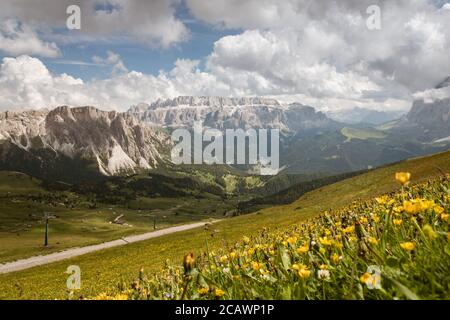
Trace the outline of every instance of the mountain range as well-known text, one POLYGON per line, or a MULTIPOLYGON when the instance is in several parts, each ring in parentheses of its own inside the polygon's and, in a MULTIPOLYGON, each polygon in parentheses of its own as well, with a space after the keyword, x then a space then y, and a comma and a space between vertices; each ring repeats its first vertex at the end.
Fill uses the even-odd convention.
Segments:
MULTIPOLYGON (((411 110, 400 118, 377 125, 380 114, 373 114, 377 121, 370 121, 370 112, 355 110, 360 114, 365 114, 366 118, 355 123, 346 123, 335 120, 309 106, 298 103, 282 104, 274 99, 256 97, 251 98, 203 97, 181 96, 173 99, 158 100, 150 104, 142 103, 131 107, 127 112, 103 111, 91 106, 74 108, 63 106, 50 110, 46 110, 0 113, 0 168, 4 170, 16 170, 43 178, 66 181, 137 172, 167 165, 170 161, 170 132, 177 128, 191 128, 195 120, 202 120, 204 126, 221 130, 232 128, 278 128, 281 132, 280 161, 287 173, 304 174, 332 174, 362 170, 411 157, 446 150, 450 144, 450 99, 437 100, 431 103, 420 100, 414 101, 411 110)), ((251 171, 251 166, 240 169, 251 171)))

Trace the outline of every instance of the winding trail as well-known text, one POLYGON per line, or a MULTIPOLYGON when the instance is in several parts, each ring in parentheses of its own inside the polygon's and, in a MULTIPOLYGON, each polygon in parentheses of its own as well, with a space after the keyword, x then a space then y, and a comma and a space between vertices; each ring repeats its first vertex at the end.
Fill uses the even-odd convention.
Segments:
POLYGON ((22 270, 66 259, 109 248, 125 245, 132 243, 146 240, 174 233, 197 228, 220 221, 219 219, 206 222, 199 222, 177 226, 167 228, 142 234, 124 237, 119 239, 106 242, 99 244, 72 248, 59 252, 52 253, 47 255, 41 255, 2 264, 0 264, 0 274, 8 273, 22 270))

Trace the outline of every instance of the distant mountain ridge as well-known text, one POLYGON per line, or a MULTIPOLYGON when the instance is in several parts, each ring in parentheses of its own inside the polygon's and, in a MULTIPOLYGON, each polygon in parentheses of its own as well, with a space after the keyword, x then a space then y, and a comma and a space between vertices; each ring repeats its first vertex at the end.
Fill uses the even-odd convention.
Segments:
POLYGON ((339 124, 321 112, 317 112, 314 108, 297 103, 283 105, 274 99, 262 98, 257 97, 249 98, 204 97, 181 96, 173 99, 159 100, 150 104, 141 104, 131 107, 128 112, 142 121, 155 125, 174 128, 183 127, 192 127, 194 121, 203 121, 205 126, 218 129, 239 128, 276 128, 286 132, 297 132, 302 130, 338 128, 339 124))
MULTIPOLYGON (((259 98, 196 97, 183 96, 172 99, 158 100, 149 104, 142 103, 132 107, 127 112, 103 111, 93 107, 73 107, 63 106, 50 110, 0 113, 0 169, 15 170, 42 177, 77 179, 82 176, 89 179, 96 175, 117 175, 151 169, 170 161, 170 131, 177 128, 192 128, 194 121, 202 121, 205 127, 223 129, 275 128, 281 130, 280 149, 280 166, 285 166, 290 173, 311 174, 333 174, 365 169, 415 156, 446 150, 450 144, 450 99, 445 99, 427 103, 421 100, 414 101, 411 111, 399 119, 377 126, 366 124, 347 124, 331 119, 325 114, 301 103, 282 104, 275 99, 259 98)), ((251 171, 251 167, 240 168, 251 171)))

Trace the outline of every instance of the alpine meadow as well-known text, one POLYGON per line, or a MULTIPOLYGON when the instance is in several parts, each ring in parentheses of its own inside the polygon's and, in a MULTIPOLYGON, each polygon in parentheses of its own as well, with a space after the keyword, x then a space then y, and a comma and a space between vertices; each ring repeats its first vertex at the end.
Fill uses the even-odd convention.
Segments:
POLYGON ((88 312, 83 306, 108 303, 107 311, 120 315, 115 303, 98 300, 141 300, 121 307, 151 310, 151 316, 163 319, 286 317, 307 308, 332 312, 370 306, 368 300, 379 300, 370 309, 384 310, 385 305, 415 309, 396 300, 429 300, 445 308, 450 298, 450 28, 450 2, 446 0, 341 1, 323 0, 243 1, 161 0, 52 1, 5 0, 0 3, 0 300, 52 300, 51 305, 78 304, 77 312, 88 312), (322 300, 312 304, 304 300, 322 300))

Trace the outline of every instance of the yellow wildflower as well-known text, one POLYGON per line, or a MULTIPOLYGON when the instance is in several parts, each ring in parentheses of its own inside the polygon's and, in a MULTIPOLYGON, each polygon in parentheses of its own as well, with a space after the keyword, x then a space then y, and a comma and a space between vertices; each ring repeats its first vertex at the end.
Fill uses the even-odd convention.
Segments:
POLYGON ((254 271, 258 271, 261 267, 261 264, 257 262, 252 262, 252 268, 254 271))
POLYGON ((128 300, 128 296, 127 294, 119 293, 120 294, 116 294, 114 297, 114 300, 128 300))
POLYGON ((400 244, 401 248, 402 248, 407 251, 411 251, 415 249, 416 245, 414 242, 404 242, 400 244))
POLYGON ((215 296, 219 298, 223 296, 225 293, 223 290, 219 289, 215 289, 215 296))
POLYGON ((299 265, 298 268, 298 274, 301 278, 305 279, 309 277, 311 273, 311 271, 304 265, 299 265))
POLYGON ((292 245, 296 243, 298 238, 294 236, 293 237, 289 237, 287 240, 288 243, 292 245))
POLYGON ((445 209, 443 207, 439 206, 435 206, 433 209, 435 214, 436 213, 438 215, 444 213, 445 209))
POLYGON ((378 244, 378 240, 377 239, 373 237, 369 237, 368 240, 369 243, 373 245, 377 245, 378 244))
POLYGON ((209 291, 209 289, 204 287, 198 289, 198 293, 201 295, 206 295, 209 291))
POLYGON ((331 259, 334 264, 335 263, 339 262, 340 257, 335 253, 331 256, 331 259))
POLYGON ((371 278, 371 274, 366 272, 366 274, 365 272, 362 276, 361 274, 360 281, 360 282, 366 284, 369 280, 371 278))
POLYGON ((350 226, 349 226, 343 229, 343 232, 346 234, 354 232, 355 228, 355 227, 356 226, 352 225, 350 226))
POLYGON ((334 243, 333 242, 332 240, 327 238, 328 237, 320 237, 319 240, 320 243, 325 246, 330 246, 334 243))
POLYGON ((408 172, 398 172, 396 173, 395 174, 395 179, 403 186, 407 185, 409 183, 411 176, 412 175, 408 172))
POLYGON ((403 219, 393 219, 393 223, 396 225, 401 225, 403 221, 401 220, 403 219))
POLYGON ((440 216, 441 220, 446 221, 448 221, 449 215, 450 214, 446 214, 442 213, 440 216))
POLYGON ((309 251, 309 245, 303 245, 296 249, 296 252, 300 254, 303 254, 309 251))

